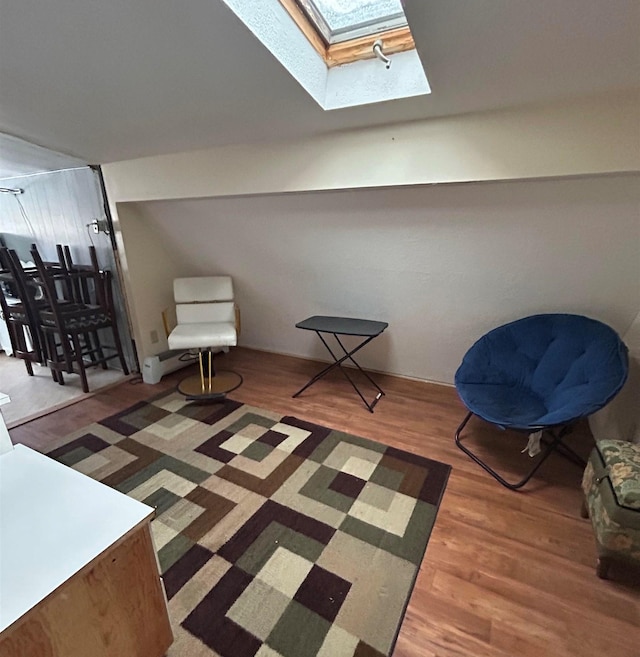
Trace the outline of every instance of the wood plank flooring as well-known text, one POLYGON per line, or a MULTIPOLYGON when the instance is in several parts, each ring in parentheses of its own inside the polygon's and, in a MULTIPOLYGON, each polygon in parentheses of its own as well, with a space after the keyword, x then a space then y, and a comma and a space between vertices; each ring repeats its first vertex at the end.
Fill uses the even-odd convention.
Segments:
MULTIPOLYGON (((33 365, 34 376, 28 375, 23 361, 0 352, 0 390, 11 398, 11 403, 4 406, 2 410, 7 427, 17 426, 27 420, 39 417, 54 407, 61 408, 82 398, 88 397, 91 393, 84 393, 81 387, 80 376, 74 375, 65 376, 65 385, 61 386, 53 381, 49 368, 37 364, 33 365)), ((90 390, 95 390, 109 385, 115 382, 124 380, 125 376, 122 371, 114 369, 104 370, 98 367, 91 367, 86 371, 90 390)))
MULTIPOLYGON (((452 435, 466 413, 453 388, 375 375, 386 394, 370 414, 338 371, 317 383, 295 400, 290 397, 320 366, 312 361, 238 348, 219 360, 219 368, 232 368, 244 375, 244 385, 231 395, 233 399, 366 437, 451 464, 453 469, 394 653, 394 657, 587 657, 608 654, 618 657, 640 657, 640 573, 612 571, 612 580, 600 581, 594 573, 595 549, 590 522, 579 517, 581 468, 554 454, 522 492, 512 492, 499 485, 455 446, 452 435)), ((42 450, 53 448, 68 433, 175 385, 185 370, 164 378, 158 386, 125 383, 51 415, 12 429, 12 439, 42 450)), ((507 434, 473 419, 467 427, 468 445, 491 458, 493 464, 514 480, 528 467, 528 457, 519 453, 525 442, 521 436, 507 434)), ((593 441, 585 424, 570 435, 570 444, 586 456, 593 441)))

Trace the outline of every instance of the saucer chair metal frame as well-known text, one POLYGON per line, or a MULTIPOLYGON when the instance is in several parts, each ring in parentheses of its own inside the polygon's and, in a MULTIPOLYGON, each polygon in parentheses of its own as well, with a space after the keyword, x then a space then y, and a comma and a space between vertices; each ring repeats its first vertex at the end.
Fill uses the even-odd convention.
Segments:
POLYGON ((555 451, 582 467, 586 465, 585 460, 563 441, 575 422, 602 408, 616 395, 625 383, 628 372, 627 348, 613 329, 601 322, 580 315, 562 314, 542 314, 523 318, 496 328, 484 335, 469 349, 455 375, 456 390, 469 412, 455 432, 455 444, 467 455, 500 483, 511 490, 518 490, 527 483, 551 454, 555 451), (461 433, 474 415, 502 429, 509 429, 528 434, 542 432, 543 451, 521 480, 514 483, 508 481, 462 443, 461 433))

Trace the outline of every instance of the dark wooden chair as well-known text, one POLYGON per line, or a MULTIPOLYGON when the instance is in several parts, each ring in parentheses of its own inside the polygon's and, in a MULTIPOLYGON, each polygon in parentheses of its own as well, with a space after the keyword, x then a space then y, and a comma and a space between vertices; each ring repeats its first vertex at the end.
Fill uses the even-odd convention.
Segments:
POLYGON ((31 253, 49 307, 38 310, 39 326, 45 341, 48 365, 56 374, 58 383, 64 384, 63 372, 80 374, 83 392, 89 391, 85 368, 99 365, 106 369, 108 360, 117 358, 124 373, 129 373, 123 352, 114 312, 110 272, 97 269, 97 259, 87 269, 76 266, 70 267, 65 258, 60 268, 47 267, 36 248, 31 253), (105 344, 104 339, 107 328, 111 334, 114 344, 105 344))
POLYGON ((39 329, 38 308, 43 307, 46 303, 36 282, 23 272, 22 266, 15 252, 3 247, 0 250, 0 307, 7 326, 14 357, 22 359, 29 375, 33 377, 33 369, 32 364, 35 362, 43 364, 47 361, 43 348, 42 335, 39 329))

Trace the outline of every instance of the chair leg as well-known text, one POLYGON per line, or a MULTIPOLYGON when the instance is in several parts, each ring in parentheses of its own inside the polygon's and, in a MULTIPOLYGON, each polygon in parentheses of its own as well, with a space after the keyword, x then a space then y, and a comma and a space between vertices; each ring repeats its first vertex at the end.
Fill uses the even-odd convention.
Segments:
MULTIPOLYGON (((71 345, 69 341, 69 336, 60 333, 60 348, 62 352, 62 356, 65 363, 67 373, 72 374, 74 373, 73 368, 72 349, 71 345)), ((77 350, 79 345, 77 345, 75 339, 74 341, 72 337, 73 343, 73 348, 77 350)))
POLYGON ((113 318, 111 327, 114 339, 114 346, 118 355, 119 361, 124 374, 124 375, 128 375, 129 371, 124 355, 121 342, 116 320, 117 319, 113 318))
POLYGON ((93 331, 91 334, 87 335, 88 342, 91 344, 91 349, 95 351, 98 357, 101 362, 101 366, 103 370, 107 370, 108 368, 107 362, 106 362, 99 335, 97 331, 93 331))
POLYGON ((203 363, 203 353, 200 349, 198 356, 201 386, 201 394, 205 394, 206 390, 205 385, 205 381, 203 363))
POLYGON ((76 357, 76 361, 78 365, 79 373, 81 379, 81 383, 83 392, 88 393, 89 389, 86 373, 85 365, 83 360, 79 336, 78 334, 74 333, 72 336, 73 344, 75 352, 76 357))
POLYGON ((25 335, 26 326, 22 324, 17 324, 12 321, 6 321, 6 325, 14 355, 16 357, 23 360, 26 369, 29 376, 34 376, 32 365, 30 358, 30 351, 27 347, 27 343, 25 335))
POLYGON ((460 434, 465 427, 469 420, 474 414, 469 412, 458 428, 455 434, 455 442, 458 447, 474 461, 502 485, 511 490, 517 490, 524 486, 533 476, 552 452, 556 449, 564 434, 562 429, 556 436, 552 432, 553 439, 547 443, 546 448, 529 472, 519 481, 515 483, 509 482, 478 457, 475 453, 462 444, 460 434))
POLYGON ((27 333, 32 346, 33 356, 33 362, 37 362, 44 365, 46 361, 45 348, 42 341, 42 336, 35 321, 24 328, 25 332, 27 333))
POLYGON ((45 361, 42 365, 48 365, 50 370, 51 375, 54 382, 60 383, 59 378, 61 376, 61 372, 56 367, 56 353, 55 338, 48 332, 43 332, 43 353, 46 353, 45 361))

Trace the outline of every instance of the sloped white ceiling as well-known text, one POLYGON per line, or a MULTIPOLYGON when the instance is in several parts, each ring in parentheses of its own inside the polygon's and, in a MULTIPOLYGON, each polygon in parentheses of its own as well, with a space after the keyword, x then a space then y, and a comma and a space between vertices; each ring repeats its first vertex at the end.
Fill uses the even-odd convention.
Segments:
POLYGON ((428 96, 329 112, 321 110, 225 5, 221 0, 135 0, 23 0, 4 4, 0 24, 0 130, 96 164, 162 153, 184 151, 221 144, 277 140, 357 127, 488 109, 640 86, 640 56, 638 0, 406 0, 406 12, 434 93, 428 96))
MULTIPOLYGON (((0 133, 0 181, 9 179, 16 176, 21 176, 48 171, 54 171, 83 166, 88 164, 79 159, 49 150, 12 136, 0 133)), ((11 186, 10 182, 6 185, 11 186)))

